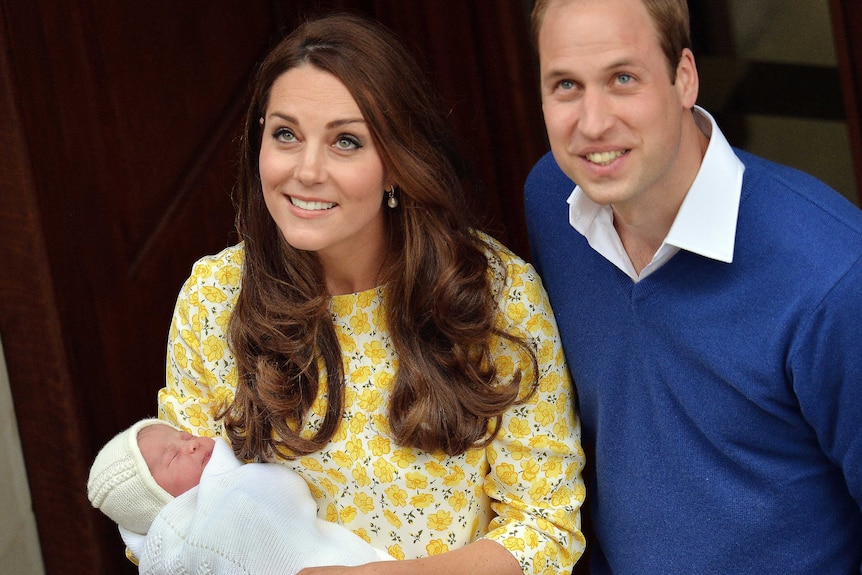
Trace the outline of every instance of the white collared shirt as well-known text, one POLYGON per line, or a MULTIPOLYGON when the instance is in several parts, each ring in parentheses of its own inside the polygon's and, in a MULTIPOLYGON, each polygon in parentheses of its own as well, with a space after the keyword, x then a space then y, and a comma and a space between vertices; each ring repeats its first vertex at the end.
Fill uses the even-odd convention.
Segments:
POLYGON ((586 238, 591 247, 637 282, 643 279, 660 267, 681 249, 727 263, 732 262, 738 211, 744 166, 735 154, 711 115, 696 105, 693 112, 700 117, 697 124, 710 140, 703 161, 692 185, 685 197, 666 237, 650 263, 638 275, 613 225, 613 212, 611 206, 594 203, 577 185, 568 199, 570 224, 586 238))

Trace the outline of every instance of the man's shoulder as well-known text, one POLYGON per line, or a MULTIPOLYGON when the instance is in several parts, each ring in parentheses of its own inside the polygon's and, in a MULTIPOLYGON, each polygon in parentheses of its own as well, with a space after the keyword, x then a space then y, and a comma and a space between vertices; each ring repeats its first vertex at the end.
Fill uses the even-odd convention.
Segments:
POLYGON ((745 167, 743 178, 743 202, 748 198, 760 198, 766 201, 765 207, 772 215, 771 220, 776 220, 781 213, 787 213, 794 221, 817 213, 830 227, 835 223, 841 223, 852 236, 862 234, 862 211, 838 192, 816 177, 800 170, 735 148, 735 152, 745 167))

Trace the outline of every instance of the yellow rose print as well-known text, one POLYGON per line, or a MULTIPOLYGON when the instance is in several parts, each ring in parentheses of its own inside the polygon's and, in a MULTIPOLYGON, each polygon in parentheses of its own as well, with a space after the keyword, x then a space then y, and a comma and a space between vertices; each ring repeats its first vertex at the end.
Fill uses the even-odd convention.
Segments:
POLYGON ((353 330, 354 334, 364 334, 370 331, 370 325, 368 321, 368 316, 364 313, 359 313, 351 317, 350 321, 350 325, 353 330))
POLYGON ((520 551, 524 549, 524 542, 523 538, 515 537, 508 537, 503 543, 506 548, 511 551, 520 551))
POLYGON ((226 346, 223 339, 218 338, 212 334, 204 341, 202 350, 208 361, 213 362, 219 360, 223 356, 226 346))
POLYGON ((323 467, 319 461, 313 458, 309 457, 301 457, 300 460, 300 464, 305 468, 310 471, 319 472, 323 472, 323 467))
POLYGON ((526 307, 522 302, 517 302, 507 306, 507 315, 514 323, 518 324, 522 322, 529 315, 529 311, 526 307))
POLYGON ((364 345, 364 355, 370 359, 373 365, 377 365, 385 359, 387 352, 382 346, 379 341, 375 340, 364 345))
POLYGON ((528 421, 524 419, 515 417, 511 420, 508 427, 509 431, 513 436, 522 438, 529 436, 531 431, 528 421))
POLYGON ((380 392, 376 389, 366 389, 360 394, 359 401, 359 405, 363 410, 374 411, 382 404, 383 398, 380 392))
MULTIPOLYGON (((347 441, 345 446, 351 460, 358 460, 365 456, 365 451, 362 444, 361 440, 352 439, 347 441)), ((351 426, 351 430, 355 433, 359 432, 351 426)), ((343 464, 346 466, 350 464, 343 464)))
POLYGON ((461 511, 467 504, 467 498, 463 491, 455 491, 453 495, 449 497, 448 502, 449 504, 455 512, 461 511))
POLYGON ((365 493, 361 492, 356 494, 353 499, 354 504, 359 508, 359 510, 365 513, 368 513, 374 509, 374 500, 365 493))
POLYGON ((426 550, 429 556, 439 555, 448 551, 449 549, 447 545, 442 541, 438 539, 434 539, 426 546, 426 550))
POLYGON ((523 478, 528 481, 532 481, 535 480, 541 470, 539 465, 534 459, 529 459, 521 463, 522 473, 523 478))
POLYGON ((393 455, 393 460, 400 468, 405 469, 417 459, 412 449, 396 449, 393 455))
POLYGON ((433 495, 426 493, 425 494, 415 495, 409 499, 410 505, 411 505, 419 509, 423 509, 428 507, 434 503, 433 495))
POLYGON ((459 466, 453 466, 451 472, 447 476, 444 481, 444 485, 449 486, 454 486, 460 484, 463 480, 465 476, 463 469, 459 466))
POLYGON ((397 515, 387 508, 384 512, 384 517, 391 525, 397 529, 402 526, 402 522, 398 515, 397 515))
POLYGON ((339 514, 342 523, 347 524, 351 522, 356 518, 357 514, 357 508, 350 506, 346 506, 348 507, 343 508, 339 514))
POLYGON ((452 524, 452 515, 447 511, 441 510, 428 516, 427 523, 429 529, 440 531, 447 529, 452 524))
POLYGON ((352 477, 356 485, 362 487, 366 487, 371 484, 371 480, 368 476, 365 467, 358 466, 352 469, 352 477))
POLYGON ((369 443, 369 447, 371 451, 375 456, 379 456, 390 453, 390 441, 388 438, 381 436, 375 436, 369 443))
POLYGON ((552 423, 555 419, 555 406, 542 400, 536 407, 533 412, 535 421, 539 424, 544 426, 552 423))
POLYGON ((427 487, 428 483, 427 477, 420 473, 414 472, 408 472, 405 476, 407 487, 413 489, 423 489, 427 487))
POLYGON ((326 473, 332 480, 338 483, 342 484, 346 484, 347 480, 343 473, 336 469, 327 469, 326 473))
POLYGON ((378 457, 373 466, 375 478, 384 483, 388 483, 393 480, 395 472, 394 466, 384 459, 378 457))
POLYGON ((227 297, 225 293, 220 289, 214 287, 208 286, 204 286, 201 290, 205 300, 211 303, 222 303, 226 301, 227 297))
POLYGON ((399 487, 393 485, 389 487, 385 490, 385 494, 392 505, 398 507, 403 507, 407 502, 407 492, 399 487))
POLYGON ((241 278, 241 272, 240 268, 233 266, 226 266, 217 271, 215 278, 219 283, 230 286, 238 286, 241 278))
POLYGON ((518 475, 513 465, 508 463, 502 463, 497 468, 497 474, 502 482, 510 486, 515 485, 518 480, 518 475))

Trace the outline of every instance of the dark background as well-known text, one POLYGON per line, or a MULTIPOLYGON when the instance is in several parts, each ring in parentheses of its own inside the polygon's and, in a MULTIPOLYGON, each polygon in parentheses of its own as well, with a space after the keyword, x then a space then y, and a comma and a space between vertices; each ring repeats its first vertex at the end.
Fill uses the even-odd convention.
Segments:
MULTIPOLYGON (((111 436, 137 419, 155 414, 155 394, 164 382, 164 347, 175 297, 194 260, 234 243, 230 194, 236 166, 235 140, 253 67, 301 15, 326 7, 348 8, 376 17, 400 34, 443 95, 460 141, 478 176, 472 201, 486 228, 521 255, 529 257, 521 203, 522 184, 532 164, 547 150, 528 31, 529 0, 358 0, 308 1, 156 0, 145 2, 0 0, 0 254, 0 329, 46 571, 50 575, 136 573, 124 557, 115 525, 89 506, 85 492, 87 472, 96 451, 111 436)), ((739 97, 718 113, 732 142, 744 146, 745 130, 734 131, 735 116, 754 106, 768 106, 758 100, 779 81, 817 85, 817 94, 781 95, 781 114, 846 119, 858 182, 862 182, 862 150, 859 143, 862 84, 862 6, 856 1, 831 0, 839 68, 822 70, 767 66, 739 85, 739 97), (757 76, 773 80, 758 85, 757 76)), ((722 43, 721 1, 692 4, 699 49, 720 53, 722 43)))

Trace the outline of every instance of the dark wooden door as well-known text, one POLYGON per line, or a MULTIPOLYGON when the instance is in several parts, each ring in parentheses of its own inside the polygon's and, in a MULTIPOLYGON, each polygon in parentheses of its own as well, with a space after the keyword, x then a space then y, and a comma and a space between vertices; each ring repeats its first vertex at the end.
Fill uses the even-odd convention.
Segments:
MULTIPOLYGON (((195 259, 232 243, 231 189, 235 164, 234 141, 250 75, 261 56, 302 15, 324 7, 354 9, 380 19, 403 37, 442 93, 466 153, 476 166, 479 185, 473 200, 490 231, 521 254, 528 255, 522 215, 521 186, 530 166, 547 149, 526 26, 530 0, 250 0, 156 0, 148 2, 108 2, 96 0, 0 0, 0 326, 46 570, 51 575, 135 573, 124 557, 114 525, 89 506, 84 489, 89 465, 102 442, 135 420, 155 413, 156 390, 163 385, 165 342, 175 295, 195 259)), ((857 170, 862 166, 860 145, 862 53, 859 11, 855 0, 831 0, 857 170)))
POLYGON ((845 116, 853 160, 853 165, 859 201, 858 205, 862 208, 862 3, 857 0, 829 0, 830 11, 840 78, 842 87, 845 116))
POLYGON ((0 0, 0 248, 4 267, 0 279, 0 327, 45 565, 49 574, 133 573, 114 525, 90 506, 84 493, 88 469, 97 450, 110 436, 139 418, 156 414, 156 392, 164 383, 164 346, 175 296, 194 259, 233 243, 230 193, 235 171, 235 138, 250 76, 262 55, 299 16, 328 6, 354 9, 379 18, 406 39, 452 109, 452 119, 482 183, 474 197, 490 230, 518 251, 527 254, 520 199, 525 173, 546 148, 527 35, 526 3, 510 0, 441 2, 437 0, 311 1, 158 0, 147 2, 0 0))

